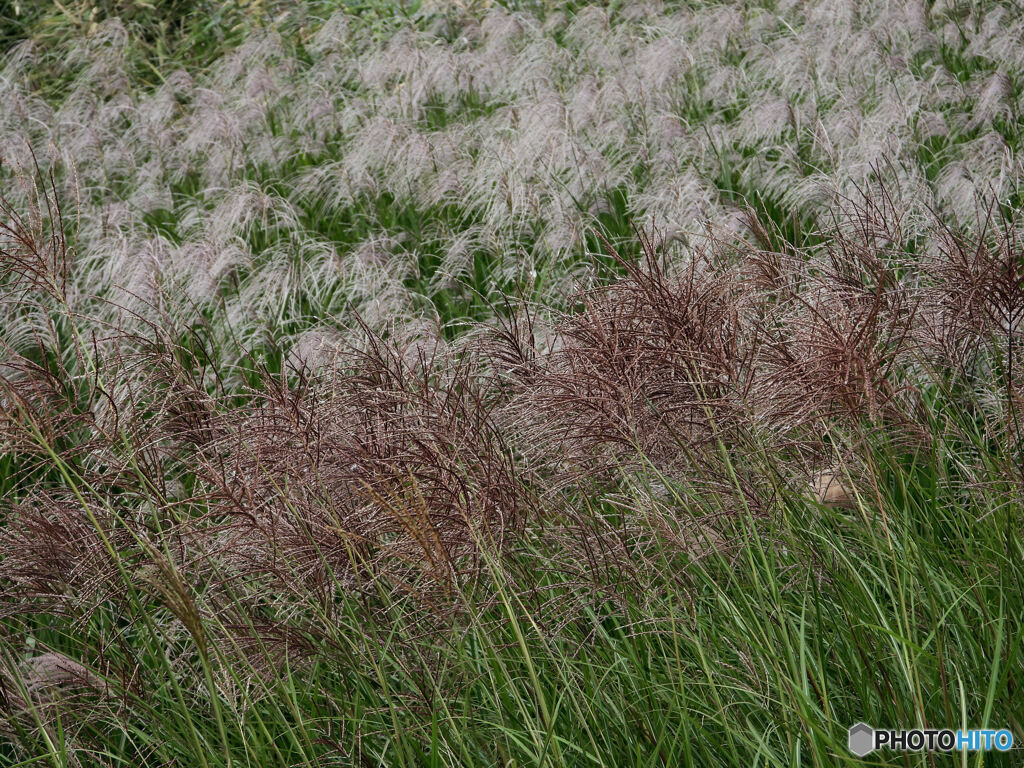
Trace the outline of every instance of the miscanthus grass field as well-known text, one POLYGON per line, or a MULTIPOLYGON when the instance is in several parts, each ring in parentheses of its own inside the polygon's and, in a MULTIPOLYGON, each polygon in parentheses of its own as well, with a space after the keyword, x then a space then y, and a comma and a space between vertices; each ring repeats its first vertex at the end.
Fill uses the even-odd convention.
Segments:
POLYGON ((1024 105, 1024 11, 1018 3, 825 0, 821 2, 347 2, 343 0, 6 0, 0 17, 0 766, 647 766, 1020 765, 1024 757, 1024 247, 1021 122, 1024 105), (1011 752, 850 754, 846 729, 859 720, 881 728, 1008 728, 1017 739, 1011 752))

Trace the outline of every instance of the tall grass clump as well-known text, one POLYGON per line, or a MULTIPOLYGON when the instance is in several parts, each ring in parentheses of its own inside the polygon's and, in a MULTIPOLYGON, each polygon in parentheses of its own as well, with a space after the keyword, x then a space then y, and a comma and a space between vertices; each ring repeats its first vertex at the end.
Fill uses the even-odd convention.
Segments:
MULTIPOLYGON (((551 765, 937 765, 945 754, 881 751, 859 760, 847 749, 847 727, 1008 728, 1024 742, 1023 702, 1024 288, 1019 182, 1020 14, 1001 5, 813 4, 744 8, 718 4, 361 4, 292 1, 231 10, 248 18, 215 42, 178 1, 161 7, 169 26, 109 9, 87 26, 35 10, 0 66, 0 327, 0 765, 551 765)), ((1013 765, 1018 748, 964 756, 969 765, 1013 765)))

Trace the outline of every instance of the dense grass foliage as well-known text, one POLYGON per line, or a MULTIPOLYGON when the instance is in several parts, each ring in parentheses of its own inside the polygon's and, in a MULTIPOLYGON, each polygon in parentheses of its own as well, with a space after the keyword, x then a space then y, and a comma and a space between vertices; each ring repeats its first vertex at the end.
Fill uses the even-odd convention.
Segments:
POLYGON ((1020 212, 1024 13, 1005 3, 628 3, 106 0, 0 6, 0 675, 0 765, 111 766, 653 766, 936 765, 951 756, 887 751, 858 760, 846 748, 848 725, 1011 729, 1015 750, 954 756, 960 765, 1019 765, 1024 736, 1024 435, 1024 253, 1020 212))

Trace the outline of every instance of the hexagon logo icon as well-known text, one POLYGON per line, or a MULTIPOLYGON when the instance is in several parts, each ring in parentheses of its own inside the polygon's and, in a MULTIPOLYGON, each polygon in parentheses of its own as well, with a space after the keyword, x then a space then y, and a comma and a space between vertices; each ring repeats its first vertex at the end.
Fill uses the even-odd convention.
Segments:
POLYGON ((873 728, 864 722, 859 722, 849 727, 848 738, 848 747, 850 752, 856 756, 863 757, 873 751, 873 728))

